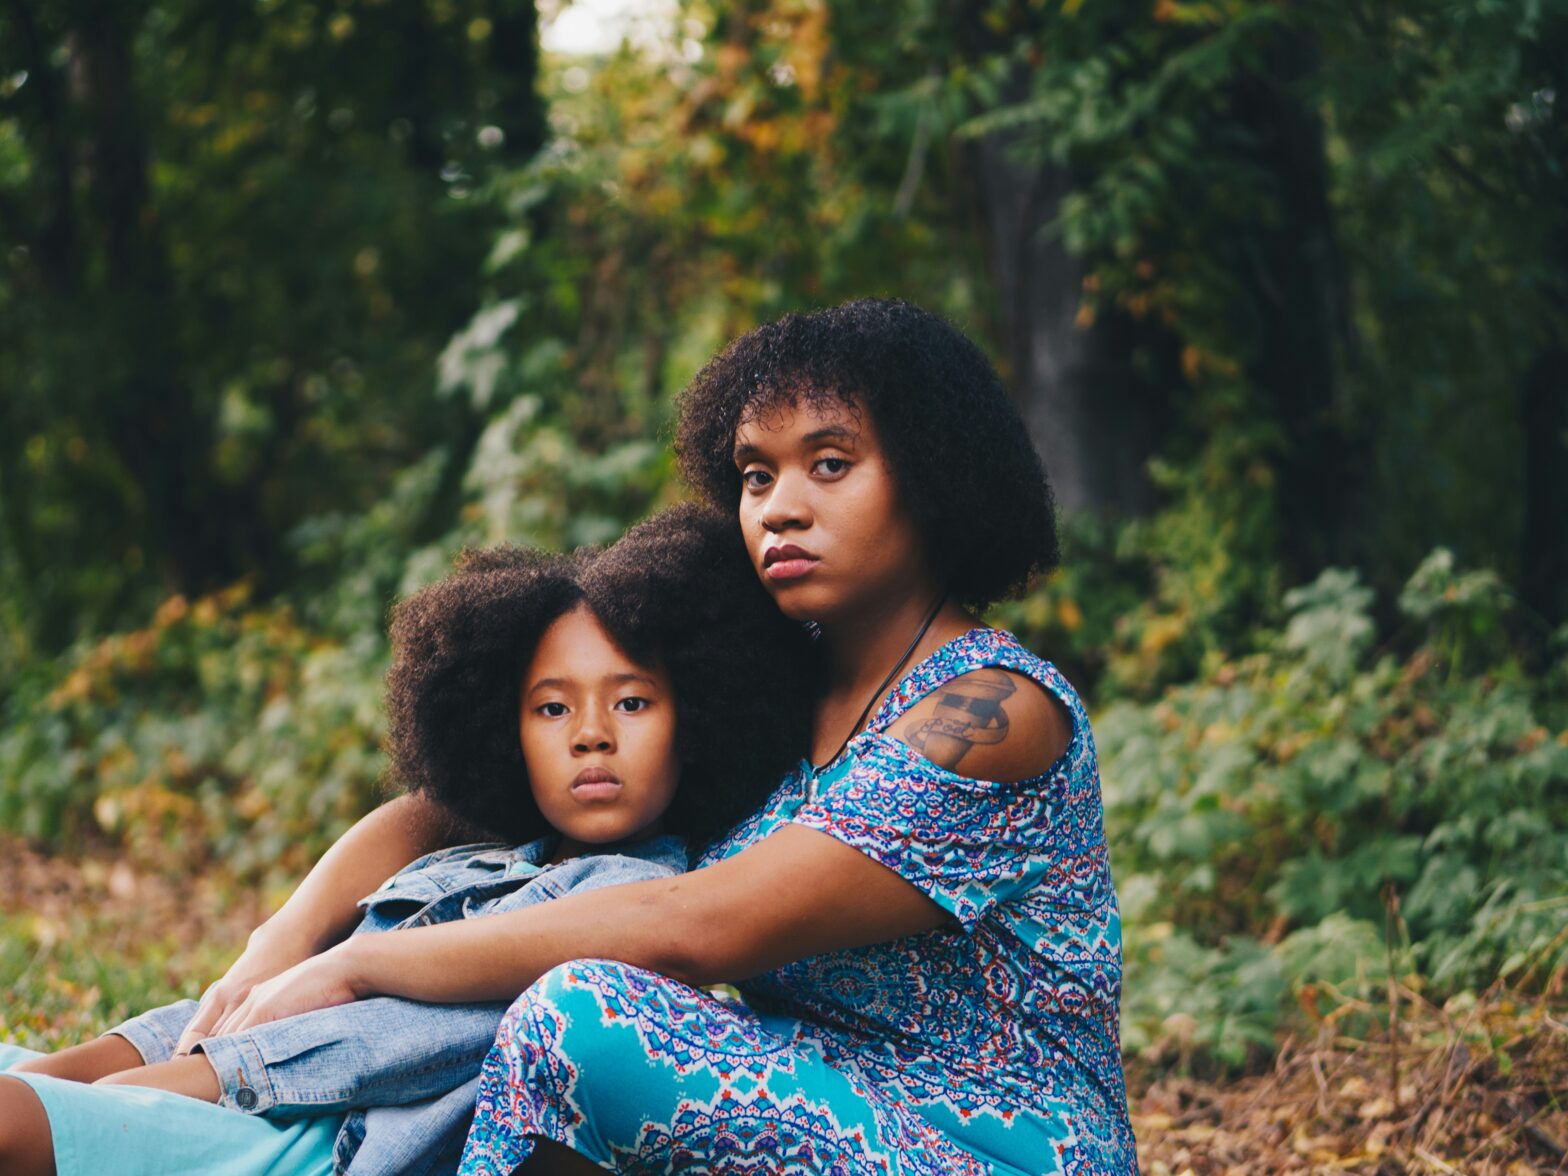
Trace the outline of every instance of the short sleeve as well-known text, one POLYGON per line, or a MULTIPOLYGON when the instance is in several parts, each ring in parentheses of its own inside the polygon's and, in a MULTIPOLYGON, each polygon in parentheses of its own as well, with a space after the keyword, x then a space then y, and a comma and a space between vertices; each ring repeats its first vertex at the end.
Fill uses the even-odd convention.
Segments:
POLYGON ((791 817, 793 823, 825 832, 896 872, 953 915, 966 932, 971 932, 993 907, 1033 888, 1050 870, 1056 806, 1052 801, 1054 775, 1009 784, 974 780, 939 767, 897 739, 869 732, 852 741, 850 759, 818 780, 818 794, 791 817))

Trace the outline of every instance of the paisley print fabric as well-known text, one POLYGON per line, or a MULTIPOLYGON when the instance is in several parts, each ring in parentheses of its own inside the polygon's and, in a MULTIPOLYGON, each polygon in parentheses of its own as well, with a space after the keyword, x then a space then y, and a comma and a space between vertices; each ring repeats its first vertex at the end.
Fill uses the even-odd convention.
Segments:
POLYGON ((808 1028, 788 1018, 772 1017, 631 965, 605 960, 579 960, 546 972, 509 1010, 482 1072, 475 1116, 460 1173, 508 1174, 533 1151, 532 1135, 567 1144, 607 1168, 622 1172, 819 1173, 825 1176, 983 1176, 992 1167, 967 1154, 914 1112, 887 1099, 853 1072, 833 1066, 808 1028))
POLYGON ((463 1173, 510 1172, 538 1135, 564 1142, 605 1166, 627 1171, 918 1173, 1131 1173, 1137 1170, 1118 1049, 1122 930, 1109 868, 1093 739, 1081 700, 1059 672, 1002 631, 978 628, 947 644, 913 670, 835 763, 818 772, 802 762, 761 809, 708 851, 701 865, 735 854, 789 822, 822 830, 898 872, 953 915, 953 926, 896 941, 807 958, 743 983, 741 1005, 626 965, 581 960, 549 974, 515 1003, 487 1061, 463 1173), (1002 667, 1032 679, 1063 703, 1074 725, 1067 752, 1041 776, 1008 784, 969 779, 936 766, 886 732, 913 704, 945 682, 985 665, 1002 667))

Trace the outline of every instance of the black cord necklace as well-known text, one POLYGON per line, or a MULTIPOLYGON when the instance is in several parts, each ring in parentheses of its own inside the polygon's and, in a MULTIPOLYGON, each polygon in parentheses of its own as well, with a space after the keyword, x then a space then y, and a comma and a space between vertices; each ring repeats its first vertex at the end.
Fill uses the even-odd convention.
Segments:
POLYGON ((948 594, 944 591, 901 656, 880 684, 875 688, 848 735, 831 756, 820 764, 812 764, 811 782, 814 786, 816 775, 839 758, 865 722, 873 707, 906 663, 931 626, 947 599, 948 594))

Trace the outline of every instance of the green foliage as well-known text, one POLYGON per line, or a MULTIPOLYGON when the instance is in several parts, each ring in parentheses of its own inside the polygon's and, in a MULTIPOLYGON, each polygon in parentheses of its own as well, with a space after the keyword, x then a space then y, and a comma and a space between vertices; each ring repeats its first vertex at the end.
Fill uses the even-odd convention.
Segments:
MULTIPOLYGON (((286 883, 377 798, 387 605, 442 573, 460 546, 507 541, 561 548, 603 540, 677 493, 667 444, 673 393, 730 337, 784 311, 870 293, 910 297, 996 344, 1006 318, 974 189, 977 144, 1002 135, 1021 156, 1072 175, 1067 199, 1036 216, 1082 266, 1077 326, 1126 319, 1170 348, 1156 391, 1172 412, 1150 472, 1160 507, 1149 519, 1067 518, 1062 571, 998 615, 1097 699, 1109 832, 1128 924, 1127 1049, 1194 1066, 1242 1067, 1266 1055, 1291 1018, 1335 1016, 1397 974, 1441 993, 1505 981, 1548 992, 1564 982, 1568 626, 1526 664, 1515 653, 1519 630, 1542 627, 1480 562, 1513 572, 1522 501, 1516 385, 1564 328, 1561 4, 1088 3, 870 6, 811 0, 684 4, 666 40, 593 59, 544 61, 535 102, 529 7, 482 3, 229 6, 159 0, 124 11, 128 119, 70 87, 95 48, 68 5, 11 6, 0 19, 0 515, 0 826, 58 851, 97 838, 142 868, 286 883), (1300 465, 1365 492, 1342 521, 1346 564, 1286 593, 1300 465), (140 145, 146 186, 107 187, 89 161, 98 142, 140 145), (143 251, 114 252, 129 223, 143 251)), ((57 934, 17 918, 2 928, 3 966, 66 981, 40 1004, 44 1035, 81 992, 113 1011, 146 1002, 177 968, 168 944, 118 973, 73 945, 97 924, 57 934)))
POLYGON ((1268 1050, 1292 994, 1365 995, 1393 969, 1438 993, 1484 987, 1497 978, 1525 987, 1560 987, 1568 970, 1568 940, 1560 933, 1568 901, 1568 792, 1568 730, 1546 727, 1540 689, 1498 645, 1456 645, 1453 632, 1497 632, 1506 600, 1491 573, 1455 571, 1451 555, 1439 550, 1413 575, 1399 603, 1420 639, 1404 657, 1372 649, 1371 593, 1353 572, 1334 569, 1285 596, 1286 625, 1261 637, 1258 653, 1217 664, 1202 679, 1168 689, 1158 703, 1112 703, 1096 721, 1113 852, 1128 923, 1129 966, 1124 1011, 1128 1047, 1239 1065, 1268 1050))
POLYGON ((428 369, 441 344, 473 307, 472 277, 488 245, 487 215, 469 200, 476 172, 531 155, 542 123, 534 94, 532 6, 458 0, 433 5, 160 0, 90 13, 53 1, 8 7, 0 21, 0 207, 6 239, 0 285, 0 565, 8 635, 19 657, 128 624, 168 592, 201 593, 249 574, 270 594, 293 573, 281 537, 302 519, 326 510, 371 507, 398 469, 457 428, 429 391, 428 369))
POLYGON ((1272 506, 1264 492, 1272 475, 1253 449, 1239 441, 1227 450, 1215 444, 1202 461, 1187 469, 1159 463, 1154 474, 1173 494, 1173 503, 1154 517, 1114 523, 1085 514, 1064 518, 1061 568, 1021 600, 998 607, 994 616, 1035 648, 1048 649, 1083 691, 1113 697, 1151 697, 1163 685, 1186 680, 1251 645, 1255 624, 1277 612, 1280 574, 1274 562, 1256 557, 1272 527, 1272 506))
POLYGON ((380 770, 382 645, 375 635, 352 644, 324 640, 301 628, 287 607, 249 607, 244 587, 189 602, 178 596, 166 601, 146 628, 110 637, 24 679, 5 703, 5 724, 0 739, 0 826, 56 846, 99 837, 113 838, 140 867, 177 873, 218 865, 242 875, 296 876, 373 803, 380 770))

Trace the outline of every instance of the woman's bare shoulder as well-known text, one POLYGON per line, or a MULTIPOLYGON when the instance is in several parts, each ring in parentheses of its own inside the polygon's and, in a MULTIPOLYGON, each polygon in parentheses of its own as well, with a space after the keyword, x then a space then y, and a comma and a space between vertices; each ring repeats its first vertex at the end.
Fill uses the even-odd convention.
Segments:
POLYGON ((1007 782, 1028 779, 1044 773, 1066 750, 1072 738, 1072 721, 1065 706, 1037 682, 1023 674, 999 667, 980 667, 951 679, 915 704, 891 726, 889 733, 941 767, 971 779, 1007 782))

